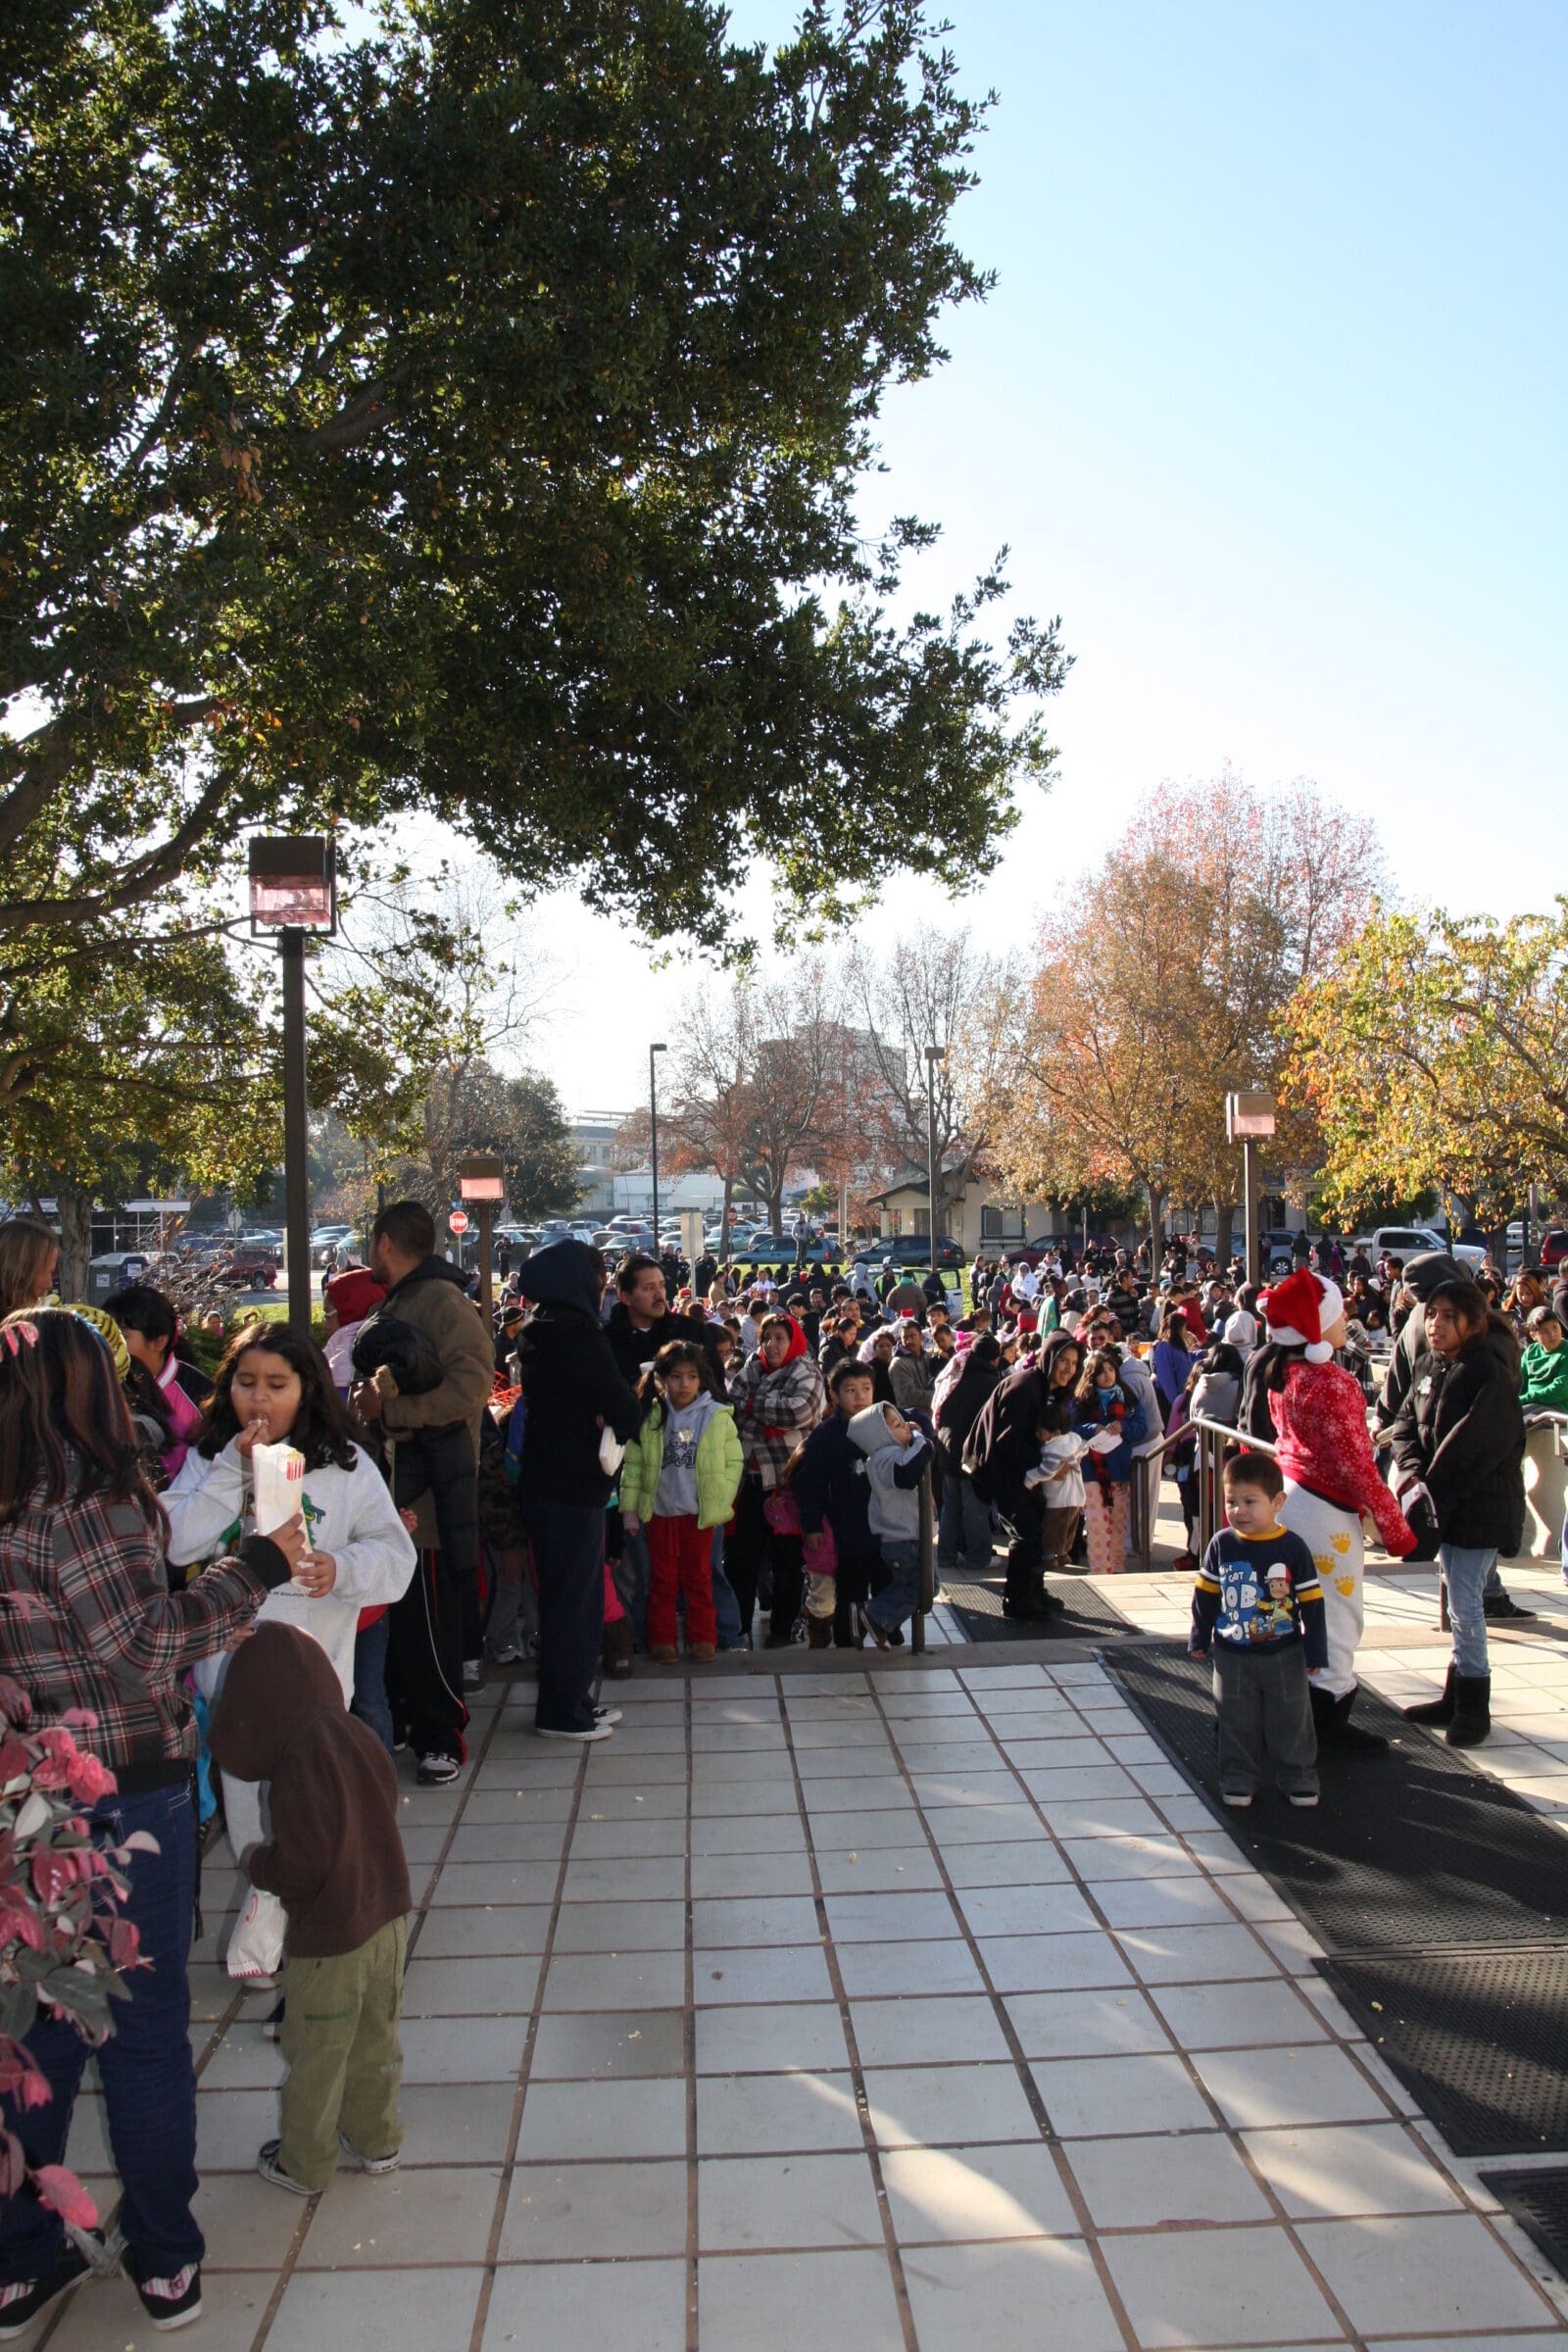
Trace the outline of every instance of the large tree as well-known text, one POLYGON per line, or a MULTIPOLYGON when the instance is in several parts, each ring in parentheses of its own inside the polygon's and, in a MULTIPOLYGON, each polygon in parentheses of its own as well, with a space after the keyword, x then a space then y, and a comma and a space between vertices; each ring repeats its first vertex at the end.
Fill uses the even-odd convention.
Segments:
POLYGON ((475 1059, 457 1072, 442 1072, 424 1106, 422 1150, 390 1165, 391 1182, 399 1192, 421 1200, 442 1219, 459 1196, 459 1164, 465 1156, 485 1152, 499 1156, 503 1165, 508 1214, 521 1221, 571 1211, 581 1191, 574 1142, 555 1086, 536 1072, 509 1075, 475 1059))
MULTIPOLYGON (((1222 1256, 1240 1197, 1240 1153, 1225 1141, 1225 1094, 1281 1087, 1290 1045, 1287 1012, 1301 982, 1347 947, 1370 912, 1384 872, 1375 831, 1299 782, 1278 796, 1257 795, 1229 772, 1208 785, 1162 789, 1141 809, 1116 849, 1073 889, 1044 928, 1029 987, 1000 1003, 992 1030, 993 1080, 983 1088, 982 1113, 993 1129, 992 1156, 1015 1193, 1063 1195, 1096 1183, 1137 1187, 1156 1222, 1166 1201, 1215 1206, 1222 1256)), ((1304 1101, 1281 1133, 1280 1153, 1300 1167, 1312 1166, 1322 1146, 1304 1101)))
POLYGON ((95 931, 103 955, 125 956, 177 878, 212 874, 242 824, 378 823, 416 807, 436 810, 536 887, 574 872, 588 901, 715 945, 729 940, 731 888, 760 853, 774 859, 789 900, 871 877, 887 857, 942 874, 986 872, 1023 782, 1051 765, 1038 701, 1065 674, 1054 627, 1014 620, 1000 651, 986 636, 1004 583, 995 568, 946 613, 890 619, 902 555, 931 535, 907 516, 869 548, 855 507, 884 391, 932 368, 938 313, 986 289, 947 231, 980 121, 919 0, 808 0, 797 36, 771 53, 732 45, 713 0, 418 0, 344 37, 320 0, 38 0, 0 18, 0 931, 95 931))
POLYGON ((923 923, 906 932, 894 920, 857 950, 852 964, 853 999, 860 1028, 854 1056, 858 1082, 858 1123, 891 1182, 906 1162, 925 1169, 934 1140, 938 1231, 945 1230, 947 1205, 963 1192, 986 1140, 981 1106, 986 1099, 981 1064, 996 1005, 1018 994, 1022 978, 1010 962, 978 950, 965 927, 948 934, 923 923), (931 1048, 942 1050, 942 1060, 927 1059, 931 1048))
POLYGON ((1488 1219, 1505 1223, 1535 1181, 1556 1196, 1568 1189, 1568 899, 1559 898, 1554 913, 1510 919, 1379 911, 1329 968, 1308 977, 1291 1008, 1292 1089, 1314 1112, 1325 1139, 1324 1188, 1331 1206, 1352 1217, 1431 1189, 1451 1192, 1488 1219))

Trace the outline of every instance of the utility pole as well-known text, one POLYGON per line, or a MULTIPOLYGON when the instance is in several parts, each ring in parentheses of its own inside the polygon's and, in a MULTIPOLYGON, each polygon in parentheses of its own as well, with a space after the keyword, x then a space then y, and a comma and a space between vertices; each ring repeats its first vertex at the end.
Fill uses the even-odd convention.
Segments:
POLYGON ((657 1055, 666 1051, 665 1043, 650 1043, 649 1054, 651 1140, 652 1214, 656 1254, 660 1236, 658 1128, 657 1098, 657 1055))

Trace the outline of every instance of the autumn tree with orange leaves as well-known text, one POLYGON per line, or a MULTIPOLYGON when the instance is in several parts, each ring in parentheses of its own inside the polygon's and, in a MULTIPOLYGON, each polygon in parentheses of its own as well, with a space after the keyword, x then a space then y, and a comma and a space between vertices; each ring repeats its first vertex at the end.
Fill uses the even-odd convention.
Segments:
MULTIPOLYGON (((1163 788, 1145 805, 1112 854, 1077 885, 1041 930, 1035 963, 1023 990, 995 1008, 978 1114, 991 1134, 990 1158, 1018 1197, 1060 1198, 1100 1181, 1139 1188, 1157 1226, 1166 1202, 1216 1209, 1218 1256, 1225 1259, 1240 1200, 1240 1157, 1225 1141, 1224 1099, 1228 1091, 1274 1090, 1285 1062, 1285 1011, 1302 981, 1347 948, 1370 915, 1385 873, 1375 830, 1299 781, 1278 795, 1261 796, 1229 771, 1209 784, 1163 788)), ((1298 1165, 1313 1164, 1317 1138, 1304 1111, 1281 1134, 1282 1152, 1298 1165)))

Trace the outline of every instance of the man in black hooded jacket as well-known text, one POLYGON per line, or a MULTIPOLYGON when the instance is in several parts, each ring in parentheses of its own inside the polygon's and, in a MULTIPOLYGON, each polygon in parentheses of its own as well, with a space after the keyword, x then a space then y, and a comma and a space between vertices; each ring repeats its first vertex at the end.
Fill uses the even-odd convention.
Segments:
POLYGON ((526 1410, 518 1490, 539 1584, 539 1678, 535 1729, 544 1737, 582 1741, 603 1738, 616 1719, 612 1710, 597 1710, 591 1697, 604 1633, 605 1512, 614 1480, 601 1462, 601 1441, 608 1430, 622 1446, 634 1435, 640 1415, 636 1396, 618 1368, 600 1316, 605 1265, 597 1250, 566 1240, 536 1252, 520 1271, 524 1295, 537 1303, 517 1349, 526 1410))

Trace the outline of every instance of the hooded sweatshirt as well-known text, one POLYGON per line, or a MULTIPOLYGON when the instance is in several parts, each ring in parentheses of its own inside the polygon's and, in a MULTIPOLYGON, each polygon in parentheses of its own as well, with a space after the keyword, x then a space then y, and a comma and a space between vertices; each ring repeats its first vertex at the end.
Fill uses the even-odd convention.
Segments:
POLYGON ((528 1403, 518 1486, 525 1512, 529 1496, 602 1510, 615 1483, 600 1464, 601 1421, 623 1445, 635 1435, 639 1418, 638 1398, 617 1368, 600 1314, 601 1288, 595 1253, 582 1244, 566 1239, 533 1254, 518 1276, 524 1295, 536 1302, 536 1311, 519 1336, 519 1379, 528 1403))
POLYGON ((336 1678, 321 1649, 290 1627, 264 1626, 235 1652, 210 1726, 210 1753, 224 1772, 240 1780, 270 1782, 270 1841, 250 1850, 246 1865, 253 1886, 278 1895, 288 1915, 286 1949, 292 1957, 324 1959, 357 1951, 384 1926, 414 1908, 397 1817, 397 1781, 392 1763, 376 1735, 344 1711, 336 1678))
POLYGON ((888 1424, 884 1407, 875 1403, 853 1416, 848 1426, 849 1441, 865 1456, 870 1493, 868 1516, 872 1534, 892 1542, 916 1542, 919 1536, 919 1483, 932 1450, 926 1439, 917 1433, 901 1446, 888 1424))

